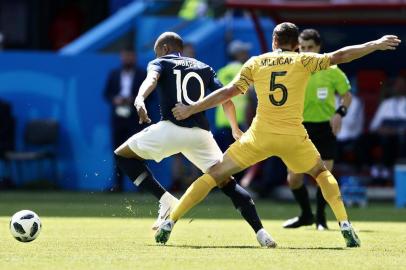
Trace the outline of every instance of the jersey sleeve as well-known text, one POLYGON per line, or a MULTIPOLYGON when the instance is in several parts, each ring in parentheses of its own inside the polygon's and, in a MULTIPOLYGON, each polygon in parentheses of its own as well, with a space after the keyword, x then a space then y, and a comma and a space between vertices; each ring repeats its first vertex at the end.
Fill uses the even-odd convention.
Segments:
POLYGON ((313 73, 318 71, 327 69, 330 65, 330 59, 329 55, 325 54, 309 53, 301 53, 300 56, 300 61, 303 66, 308 72, 313 73))
POLYGON ((216 73, 215 72, 211 67, 210 70, 211 74, 209 84, 207 88, 211 91, 214 91, 222 87, 223 87, 223 85, 217 77, 216 73))
POLYGON ((345 94, 351 87, 350 83, 347 77, 343 71, 338 67, 336 67, 338 66, 334 67, 334 86, 336 91, 341 95, 345 94))
POLYGON ((161 74, 162 73, 162 69, 163 69, 162 65, 159 61, 155 60, 150 62, 149 61, 147 68, 147 72, 154 71, 155 71, 161 74))
POLYGON ((251 57, 242 67, 240 71, 237 75, 232 81, 231 84, 235 85, 244 95, 253 83, 254 79, 253 78, 253 73, 255 61, 254 62, 255 58, 251 57))

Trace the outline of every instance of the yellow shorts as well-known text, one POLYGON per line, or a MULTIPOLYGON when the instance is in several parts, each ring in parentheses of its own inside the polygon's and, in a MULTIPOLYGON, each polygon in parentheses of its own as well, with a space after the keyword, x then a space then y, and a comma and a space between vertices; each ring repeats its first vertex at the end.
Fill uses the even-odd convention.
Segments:
POLYGON ((227 155, 242 169, 249 167, 269 157, 274 156, 281 158, 288 168, 295 173, 303 173, 308 171, 315 166, 320 156, 318 151, 307 135, 302 136, 294 135, 286 135, 270 133, 260 133, 250 128, 241 138, 230 146, 226 152, 227 155))

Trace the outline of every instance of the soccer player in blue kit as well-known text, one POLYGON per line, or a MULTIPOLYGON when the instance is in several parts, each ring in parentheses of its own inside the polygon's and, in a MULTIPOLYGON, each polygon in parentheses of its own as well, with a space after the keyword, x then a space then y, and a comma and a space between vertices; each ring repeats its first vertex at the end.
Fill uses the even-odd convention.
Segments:
MULTIPOLYGON (((185 120, 176 120, 171 111, 175 104, 180 103, 192 104, 204 98, 208 90, 213 91, 222 87, 211 67, 195 59, 182 56, 183 40, 178 34, 171 32, 165 32, 159 36, 155 43, 154 48, 157 58, 148 64, 147 76, 140 88, 134 104, 140 118, 139 123, 150 122, 145 106, 144 101, 153 90, 158 89, 161 117, 161 121, 148 127, 131 137, 115 150, 118 167, 128 175, 135 185, 153 194, 160 202, 159 215, 152 229, 156 229, 168 217, 172 208, 177 204, 178 200, 163 188, 155 178, 144 160, 154 160, 158 162, 165 158, 175 154, 181 153, 204 173, 211 167, 222 160, 222 153, 214 139, 204 112, 196 114, 185 120)), ((234 205, 256 233, 257 239, 261 246, 268 247, 275 247, 276 243, 263 227, 250 194, 233 180, 220 188, 232 201, 234 205)), ((242 133, 237 124, 234 104, 230 100, 222 105, 230 122, 234 137, 239 138, 242 133)))

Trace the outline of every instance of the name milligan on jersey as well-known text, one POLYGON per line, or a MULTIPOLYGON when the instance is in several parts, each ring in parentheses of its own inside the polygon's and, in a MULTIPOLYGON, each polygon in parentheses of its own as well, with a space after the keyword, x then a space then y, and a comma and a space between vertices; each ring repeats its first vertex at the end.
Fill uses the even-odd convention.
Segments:
POLYGON ((261 65, 264 66, 270 66, 283 65, 290 64, 294 61, 292 57, 280 57, 276 58, 266 58, 261 60, 261 65))
POLYGON ((198 127, 204 129, 209 130, 209 124, 204 112, 195 114, 184 120, 179 121, 174 118, 171 109, 178 103, 182 103, 187 105, 192 104, 200 100, 210 92, 222 87, 222 85, 216 77, 215 73, 211 67, 193 58, 184 57, 178 54, 171 54, 155 59, 148 64, 148 71, 155 71, 160 73, 158 84, 158 91, 161 116, 161 120, 168 120, 179 126, 186 127, 198 127))

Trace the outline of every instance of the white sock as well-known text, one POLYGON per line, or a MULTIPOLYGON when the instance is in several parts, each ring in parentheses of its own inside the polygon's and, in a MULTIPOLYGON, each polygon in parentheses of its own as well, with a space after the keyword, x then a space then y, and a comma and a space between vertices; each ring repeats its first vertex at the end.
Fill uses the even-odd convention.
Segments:
POLYGON ((176 198, 171 194, 169 192, 165 192, 161 197, 159 201, 162 204, 167 205, 171 205, 176 198))
POLYGON ((339 222, 340 226, 341 229, 350 227, 351 226, 349 221, 347 220, 343 221, 341 221, 339 222))
POLYGON ((257 233, 257 235, 264 234, 268 234, 266 230, 264 228, 260 229, 257 233))

